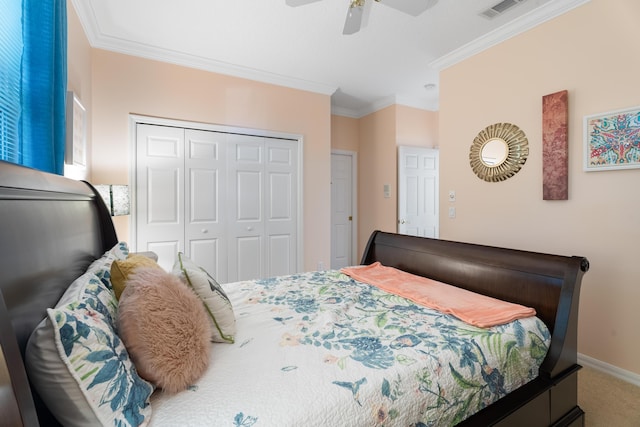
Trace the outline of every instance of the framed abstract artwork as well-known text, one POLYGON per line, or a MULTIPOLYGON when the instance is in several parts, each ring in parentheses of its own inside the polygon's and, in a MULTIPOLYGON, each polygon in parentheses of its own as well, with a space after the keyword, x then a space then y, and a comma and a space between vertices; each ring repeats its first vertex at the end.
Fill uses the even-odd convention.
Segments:
POLYGON ((640 107, 614 111, 584 117, 584 161, 583 166, 585 171, 596 171, 635 168, 640 168, 640 107))

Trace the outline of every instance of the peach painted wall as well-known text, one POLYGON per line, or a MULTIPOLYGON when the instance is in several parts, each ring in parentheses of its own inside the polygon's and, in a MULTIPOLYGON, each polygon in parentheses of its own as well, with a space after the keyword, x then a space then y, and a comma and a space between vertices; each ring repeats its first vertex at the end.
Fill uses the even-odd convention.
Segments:
POLYGON ((332 149, 358 152, 359 146, 359 119, 335 115, 331 115, 331 147, 332 149))
POLYGON ((397 146, 402 145, 421 146, 431 148, 436 147, 438 138, 438 113, 400 105, 393 105, 363 117, 359 119, 360 150, 358 166, 359 192, 358 210, 359 214, 358 253, 362 254, 371 233, 375 230, 393 232, 397 231, 397 146), (391 198, 384 198, 384 184, 390 184, 391 198))
POLYGON ((438 148, 438 112, 424 110, 401 105, 396 105, 396 135, 397 145, 410 146, 418 146, 430 148, 438 148))
POLYGON ((583 116, 640 105, 640 56, 636 55, 640 31, 637 20, 640 15, 640 3, 636 0, 592 1, 441 72, 440 137, 441 238, 466 241, 568 255, 584 255, 591 261, 591 268, 583 280, 579 316, 579 353, 617 367, 640 375, 640 335, 638 305, 640 298, 640 276, 638 272, 640 192, 640 169, 592 172, 583 172, 583 116), (569 201, 542 201, 542 149, 541 145, 542 96, 565 89, 569 91, 569 201), (469 164, 469 148, 476 134, 486 126, 497 122, 511 122, 522 128, 528 137, 530 154, 522 170, 506 182, 488 183, 474 176, 469 164), (447 190, 457 190, 456 219, 448 219, 446 214, 449 203, 446 199, 447 190))
POLYGON ((360 147, 358 159, 358 253, 362 254, 367 241, 370 235, 374 230, 395 231, 397 218, 396 197, 397 168, 396 163, 396 109, 394 105, 372 113, 359 119, 360 147), (384 184, 389 184, 391 191, 391 198, 384 198, 384 184))
MULTIPOLYGON (((330 96, 262 83, 120 54, 94 48, 92 60, 93 101, 91 107, 93 115, 93 129, 92 178, 94 182, 129 183, 131 152, 129 114, 135 114, 304 135, 304 186, 303 190, 304 238, 304 270, 314 270, 319 260, 329 266, 330 254, 330 96)), ((128 223, 116 222, 119 239, 130 240, 128 223)))
MULTIPOLYGON (((69 0, 67 3, 67 32, 68 36, 67 51, 68 58, 67 73, 67 90, 75 93, 85 107, 90 106, 92 101, 91 82, 91 47, 86 37, 74 8, 69 0)), ((75 179, 86 179, 90 177, 90 169, 71 165, 65 165, 65 176, 75 179)), ((92 112, 90 108, 87 108, 87 140, 88 158, 90 158, 91 148, 91 124, 92 112)))

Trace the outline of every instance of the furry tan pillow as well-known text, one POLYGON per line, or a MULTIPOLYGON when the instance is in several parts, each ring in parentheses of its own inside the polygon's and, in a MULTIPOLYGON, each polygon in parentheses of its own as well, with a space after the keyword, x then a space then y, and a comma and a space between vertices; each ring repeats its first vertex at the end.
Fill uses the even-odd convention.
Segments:
POLYGON ((139 267, 129 277, 120 299, 118 315, 118 331, 140 376, 168 392, 177 392, 185 389, 199 379, 208 367, 211 346, 210 339, 212 332, 208 316, 202 303, 195 293, 176 277, 160 269, 139 267))

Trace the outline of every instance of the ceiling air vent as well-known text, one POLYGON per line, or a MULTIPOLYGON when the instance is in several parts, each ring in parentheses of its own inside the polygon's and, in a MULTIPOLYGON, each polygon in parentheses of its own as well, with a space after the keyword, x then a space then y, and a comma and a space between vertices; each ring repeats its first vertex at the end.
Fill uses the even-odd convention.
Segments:
POLYGON ((526 0, 503 0, 486 10, 480 13, 480 15, 486 18, 492 19, 500 15, 509 9, 525 1, 526 0))

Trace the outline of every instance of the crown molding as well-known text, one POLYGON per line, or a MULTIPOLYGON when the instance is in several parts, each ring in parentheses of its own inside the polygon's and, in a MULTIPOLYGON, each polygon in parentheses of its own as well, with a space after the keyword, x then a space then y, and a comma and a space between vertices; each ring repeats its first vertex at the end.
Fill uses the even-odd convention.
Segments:
MULTIPOLYGON (((262 71, 154 46, 130 41, 106 35, 100 29, 89 0, 71 0, 91 47, 144 58, 260 82, 331 96, 339 88, 335 86, 262 71)), ((429 63, 430 67, 439 71, 475 55, 489 48, 586 3, 591 0, 553 0, 513 21, 429 63)), ((394 104, 398 104, 430 111, 437 111, 439 107, 437 101, 426 102, 406 97, 389 96, 376 101, 360 109, 352 109, 331 105, 331 114, 354 118, 360 118, 394 104)))
POLYGON ((542 6, 506 24, 501 27, 482 36, 465 45, 431 62, 429 66, 439 71, 471 57, 487 49, 535 27, 567 12, 591 1, 592 0, 554 0, 548 2, 542 6))
POLYGON ((357 113, 359 112, 352 109, 351 109, 334 105, 332 103, 331 108, 331 114, 334 115, 350 118, 359 119, 361 116, 357 113))
POLYGON ((300 79, 231 64, 185 53, 157 47, 152 45, 134 42, 106 35, 101 32, 89 1, 81 0, 72 0, 73 5, 80 19, 83 28, 91 47, 163 62, 251 80, 330 96, 337 90, 337 86, 300 79))
POLYGON ((358 119, 393 105, 401 105, 427 111, 438 111, 438 106, 436 102, 425 102, 425 101, 409 97, 389 96, 378 100, 367 105, 366 107, 358 109, 352 109, 341 107, 334 105, 331 106, 331 114, 358 119))

